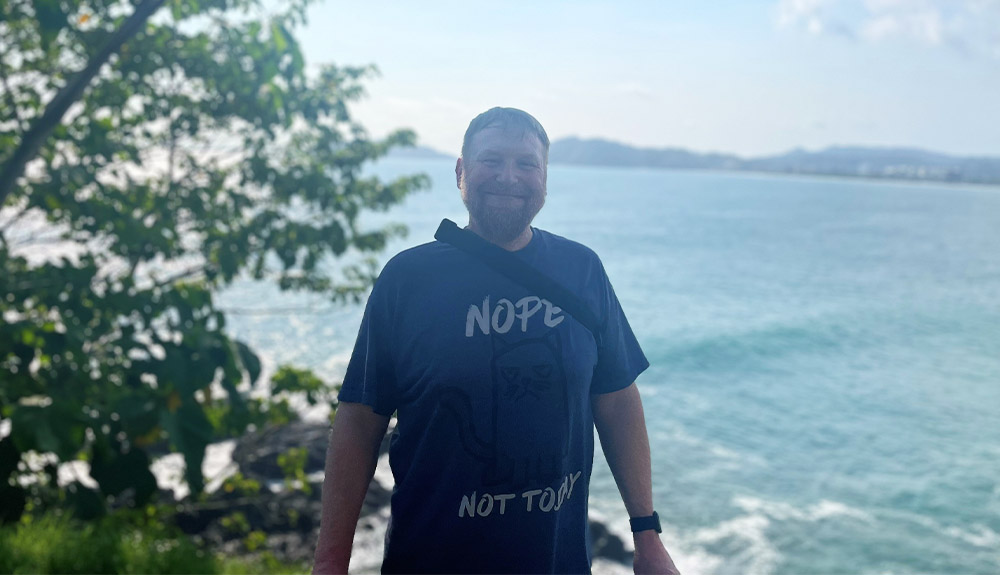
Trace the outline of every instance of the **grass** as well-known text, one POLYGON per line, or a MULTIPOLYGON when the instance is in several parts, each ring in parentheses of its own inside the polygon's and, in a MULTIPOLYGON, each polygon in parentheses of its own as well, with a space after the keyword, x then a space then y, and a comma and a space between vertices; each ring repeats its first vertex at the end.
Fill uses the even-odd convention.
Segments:
POLYGON ((22 574, 33 573, 57 573, 74 574, 97 573, 140 574, 209 574, 244 575, 260 573, 291 574, 308 572, 310 566, 284 564, 267 553, 245 558, 227 558, 200 547, 183 534, 171 530, 154 520, 137 523, 134 516, 111 516, 88 522, 77 521, 64 514, 49 513, 0 528, 0 573, 22 574))

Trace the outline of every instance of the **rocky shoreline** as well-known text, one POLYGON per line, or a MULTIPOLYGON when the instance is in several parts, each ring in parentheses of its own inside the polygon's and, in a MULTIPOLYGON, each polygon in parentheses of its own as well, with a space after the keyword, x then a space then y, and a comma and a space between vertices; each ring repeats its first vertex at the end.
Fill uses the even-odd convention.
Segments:
MULTIPOLYGON (((182 504, 176 517, 177 526, 186 533, 227 555, 242 556, 266 550, 283 562, 311 564, 318 535, 321 512, 321 490, 329 428, 324 423, 297 422, 282 426, 269 428, 238 438, 231 459, 244 478, 260 482, 260 492, 251 495, 219 489, 200 502, 182 504), (282 485, 284 474, 278 462, 278 456, 295 447, 306 447, 305 471, 309 479, 309 489, 287 489, 282 485), (252 550, 247 545, 248 532, 261 532, 252 550), (242 518, 235 522, 230 518, 238 511, 242 518)), ((371 484, 362 509, 351 572, 377 571, 381 556, 381 539, 384 534, 391 492, 391 477, 384 468, 389 436, 383 443, 380 468, 371 484)), ((611 532, 604 523, 591 517, 590 526, 596 572, 631 572, 632 554, 621 537, 611 532)))

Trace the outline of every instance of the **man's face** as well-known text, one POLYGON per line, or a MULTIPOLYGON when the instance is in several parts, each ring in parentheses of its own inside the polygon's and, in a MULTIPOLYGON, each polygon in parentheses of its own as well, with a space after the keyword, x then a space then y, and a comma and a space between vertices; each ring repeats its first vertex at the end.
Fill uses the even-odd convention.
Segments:
POLYGON ((456 174, 463 201, 469 211, 472 228, 491 241, 502 244, 510 242, 522 234, 542 207, 545 199, 547 170, 543 145, 536 135, 521 130, 490 126, 475 134, 466 151, 467 157, 460 159, 456 167, 456 174))

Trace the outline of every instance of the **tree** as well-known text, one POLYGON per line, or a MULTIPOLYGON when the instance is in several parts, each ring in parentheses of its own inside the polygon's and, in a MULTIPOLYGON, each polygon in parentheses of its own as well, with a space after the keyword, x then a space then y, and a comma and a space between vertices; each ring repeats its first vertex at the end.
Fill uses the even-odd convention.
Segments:
MULTIPOLYGON (((83 512, 100 513, 109 498, 145 502, 157 488, 149 469, 151 446, 164 445, 185 455, 185 478, 194 494, 202 489, 201 465, 206 445, 219 435, 243 432, 264 407, 247 399, 245 391, 260 378, 261 364, 252 349, 227 335, 225 315, 216 305, 213 294, 240 277, 277 282, 282 289, 311 291, 338 301, 360 298, 376 275, 371 256, 403 228, 363 229, 358 220, 364 212, 385 210, 428 182, 420 175, 385 183, 363 174, 364 165, 397 145, 413 145, 413 133, 402 130, 376 141, 350 116, 348 104, 362 95, 361 81, 375 70, 328 65, 308 70, 293 33, 304 21, 309 0, 110 0, 0 0, 0 162, 9 192, 0 202, 0 414, 11 432, 0 440, 0 521, 17 517, 26 495, 20 481, 28 454, 46 454, 43 481, 53 485, 58 462, 87 459, 99 492, 74 482, 64 494, 83 512), (60 96, 83 77, 87 87, 59 114, 60 96), (355 264, 338 265, 344 255, 355 264)), ((305 371, 283 370, 283 390, 316 389, 316 379, 305 371)))

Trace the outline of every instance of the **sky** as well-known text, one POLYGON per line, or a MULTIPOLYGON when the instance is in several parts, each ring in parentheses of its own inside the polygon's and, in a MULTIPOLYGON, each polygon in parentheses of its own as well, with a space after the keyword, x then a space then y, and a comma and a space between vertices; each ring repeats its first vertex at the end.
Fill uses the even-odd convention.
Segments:
POLYGON ((541 121, 552 139, 570 136, 608 139, 644 147, 679 147, 701 152, 722 152, 750 156, 777 154, 799 147, 813 150, 835 145, 914 147, 954 154, 1000 156, 1000 0, 768 0, 434 1, 324 1, 310 8, 308 26, 298 33, 309 64, 377 65, 381 75, 366 82, 368 96, 352 110, 375 137, 403 127, 416 130, 420 144, 457 155, 467 123, 477 114, 495 105, 523 108, 541 121))

